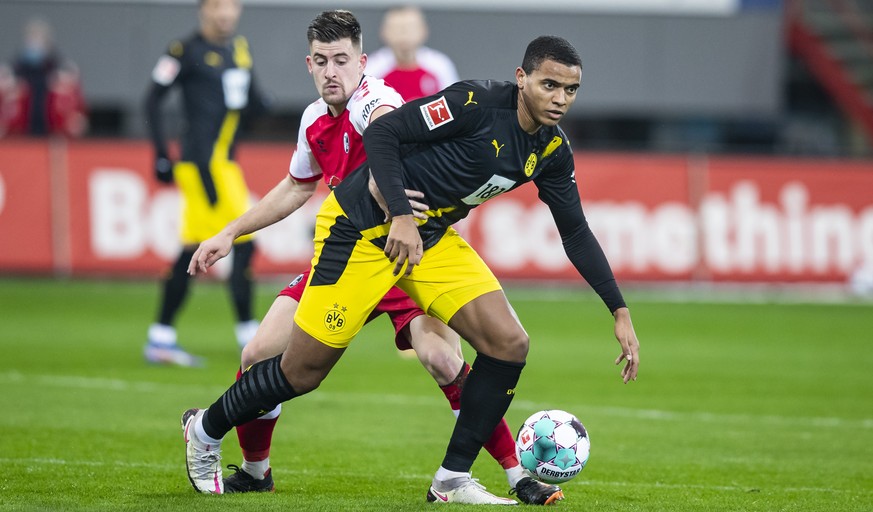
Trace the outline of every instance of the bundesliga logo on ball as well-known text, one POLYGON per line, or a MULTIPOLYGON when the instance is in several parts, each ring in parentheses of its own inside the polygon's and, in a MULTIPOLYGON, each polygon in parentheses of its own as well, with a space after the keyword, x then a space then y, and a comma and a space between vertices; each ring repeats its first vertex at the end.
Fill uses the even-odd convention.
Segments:
POLYGON ((588 460, 590 451, 590 441, 586 429, 574 415, 561 410, 547 410, 534 413, 521 425, 516 440, 516 447, 521 465, 538 479, 550 483, 561 483, 571 479, 581 472, 588 460))

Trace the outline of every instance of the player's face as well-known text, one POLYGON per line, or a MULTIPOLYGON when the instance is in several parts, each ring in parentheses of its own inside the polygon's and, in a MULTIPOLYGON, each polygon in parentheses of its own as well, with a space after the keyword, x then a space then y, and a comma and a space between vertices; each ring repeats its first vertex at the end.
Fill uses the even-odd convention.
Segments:
POLYGON ((552 60, 545 60, 532 73, 527 74, 519 67, 516 72, 517 81, 520 91, 520 106, 537 126, 554 126, 558 124, 575 100, 581 81, 581 68, 577 66, 568 66, 552 60))
POLYGON ((208 38, 223 39, 229 39, 236 31, 242 10, 241 0, 204 0, 200 7, 200 15, 201 29, 208 38))
POLYGON ((319 41, 313 41, 310 46, 310 54, 306 59, 308 69, 314 80, 315 86, 322 99, 331 107, 335 114, 340 113, 361 81, 366 63, 366 56, 352 42, 348 37, 337 41, 327 43, 319 41))
POLYGON ((424 43, 428 35, 428 29, 422 14, 417 8, 405 8, 388 13, 383 23, 381 34, 383 40, 393 51, 401 53, 413 52, 424 43))

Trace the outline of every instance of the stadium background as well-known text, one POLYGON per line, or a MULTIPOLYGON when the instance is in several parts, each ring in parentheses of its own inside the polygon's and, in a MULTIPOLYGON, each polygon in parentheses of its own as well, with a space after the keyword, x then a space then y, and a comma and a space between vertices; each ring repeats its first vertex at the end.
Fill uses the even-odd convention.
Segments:
MULTIPOLYGON (((509 79, 527 40, 545 31, 565 35, 581 50, 584 62, 582 95, 563 124, 577 153, 580 187, 588 214, 620 279, 627 281, 844 283, 864 278, 873 262, 873 217, 869 134, 853 108, 844 113, 814 72, 816 60, 792 45, 794 31, 815 13, 840 14, 839 9, 821 10, 814 1, 785 4, 776 0, 561 2, 530 8, 521 2, 424 2, 431 28, 430 44, 454 58, 462 77, 509 79)), ((79 64, 91 113, 91 128, 87 140, 0 141, 0 236, 25 242, 6 246, 0 255, 1 270, 70 275, 139 275, 158 272, 175 253, 176 193, 156 185, 150 177, 150 153, 145 141, 142 102, 151 66, 168 40, 191 31, 196 14, 194 1, 10 1, 0 2, 0 44, 11 56, 24 21, 38 14, 54 25, 61 52, 79 64)), ((306 24, 320 7, 290 0, 248 1, 239 31, 250 38, 262 87, 273 96, 274 114, 253 124, 238 154, 256 196, 264 193, 283 175, 293 144, 299 114, 312 98, 311 78, 303 70, 306 24)), ((463 229, 502 278, 562 281, 573 276, 546 213, 531 190, 523 190, 478 209, 463 229), (496 214, 519 220, 504 224, 494 221, 496 214)), ((307 264, 311 209, 264 232, 256 268, 260 275, 286 273, 307 264)), ((384 5, 351 2, 365 28, 365 51, 379 46, 376 28, 384 5)), ((170 131, 178 131, 179 103, 169 106, 170 131)))
MULTIPOLYGON (((538 408, 561 407, 580 415, 593 435, 592 461, 580 477, 567 484, 566 510, 870 510, 872 501, 870 299, 846 286, 854 278, 860 293, 873 287, 873 201, 873 172, 868 95, 870 2, 845 0, 558 0, 533 4, 515 0, 423 1, 431 28, 430 45, 451 55, 462 77, 510 79, 527 40, 544 32, 567 36, 580 50, 584 63, 582 94, 564 124, 574 146, 584 206, 632 305, 644 360, 640 382, 620 387, 608 315, 568 265, 548 215, 525 188, 480 207, 463 228, 474 245, 508 283, 510 298, 534 341, 522 385, 507 417, 514 426, 538 408)), ((194 30, 195 0, 0 0, 0 59, 11 58, 26 20, 37 14, 52 23, 61 50, 80 66, 91 114, 91 132, 83 139, 0 139, 0 452, 0 510, 237 510, 242 504, 261 510, 416 510, 451 429, 450 415, 419 367, 394 355, 383 322, 368 327, 321 390, 291 406, 274 442, 277 496, 199 501, 182 476, 178 415, 193 404, 205 405, 226 387, 238 360, 226 298, 217 283, 199 283, 178 329, 187 347, 210 361, 204 370, 148 367, 140 349, 158 296, 157 276, 175 252, 176 193, 154 183, 141 106, 151 68, 169 40, 194 30)), ((275 98, 274 114, 253 125, 238 152, 255 195, 263 194, 285 174, 300 112, 314 96, 310 77, 304 72, 305 26, 324 3, 287 0, 248 0, 239 30, 251 40, 259 80, 275 98)), ((256 269, 260 278, 258 308, 264 312, 277 286, 309 261, 310 208, 263 232, 256 269)), ((377 25, 387 2, 344 1, 362 20, 366 51, 377 48, 377 25)), ((503 492, 504 478, 483 455, 473 470, 491 490, 503 492)), ((231 441, 225 443, 227 463, 240 459, 231 441)))

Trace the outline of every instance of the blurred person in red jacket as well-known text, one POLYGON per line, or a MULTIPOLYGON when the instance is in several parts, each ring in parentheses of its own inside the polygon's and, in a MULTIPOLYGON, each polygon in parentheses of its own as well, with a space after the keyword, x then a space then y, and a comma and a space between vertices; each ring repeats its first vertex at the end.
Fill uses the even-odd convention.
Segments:
POLYGON ((399 92, 406 102, 434 94, 459 80, 457 70, 451 59, 443 53, 424 45, 429 35, 428 28, 423 12, 416 6, 401 6, 388 9, 383 18, 380 35, 385 46, 369 55, 366 73, 383 79, 399 92))
POLYGON ((21 88, 13 71, 8 65, 0 62, 0 137, 10 133, 22 133, 25 126, 25 117, 23 116, 24 106, 22 101, 21 88))
POLYGON ((78 68, 72 61, 61 57, 54 45, 51 28, 46 21, 38 18, 30 21, 24 26, 23 41, 13 63, 15 82, 3 96, 4 114, 9 116, 5 121, 7 131, 12 134, 82 136, 87 129, 87 110, 82 91, 78 68))

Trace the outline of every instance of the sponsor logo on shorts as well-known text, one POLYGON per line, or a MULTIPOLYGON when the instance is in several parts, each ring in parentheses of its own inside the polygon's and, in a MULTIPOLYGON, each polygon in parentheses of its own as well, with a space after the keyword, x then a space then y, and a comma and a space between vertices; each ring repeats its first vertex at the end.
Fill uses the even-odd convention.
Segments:
POLYGON ((288 286, 290 288, 292 288, 303 280, 304 276, 304 274, 300 274, 292 280, 288 286))

